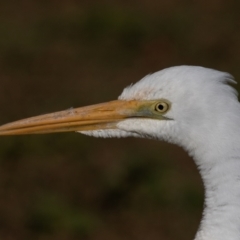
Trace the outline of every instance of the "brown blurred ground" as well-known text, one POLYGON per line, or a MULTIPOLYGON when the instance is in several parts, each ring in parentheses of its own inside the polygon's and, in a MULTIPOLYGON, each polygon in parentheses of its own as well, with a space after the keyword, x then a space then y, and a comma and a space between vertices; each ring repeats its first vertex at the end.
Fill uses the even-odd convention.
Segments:
MULTIPOLYGON (((207 66, 232 73, 236 78, 240 79, 239 63, 240 59, 240 2, 231 0, 185 1, 142 1, 45 1, 0 1, 0 124, 33 115, 115 99, 126 85, 135 82, 147 74, 169 66, 186 64, 207 66)), ((200 178, 191 159, 178 147, 155 141, 139 139, 94 139, 74 133, 65 133, 37 136, 0 137, 0 240, 32 239, 47 240, 73 240, 77 239, 100 240, 118 240, 193 239, 201 216, 203 191, 200 178)))

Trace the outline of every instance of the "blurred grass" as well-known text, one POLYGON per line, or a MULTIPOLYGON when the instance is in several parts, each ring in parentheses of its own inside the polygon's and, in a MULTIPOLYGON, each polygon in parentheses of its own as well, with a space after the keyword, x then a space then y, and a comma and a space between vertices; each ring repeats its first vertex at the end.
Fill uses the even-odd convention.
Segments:
POLYGON ((91 216, 89 212, 82 211, 78 209, 68 205, 64 202, 61 202, 61 198, 57 196, 53 196, 51 193, 47 194, 45 193, 40 196, 37 202, 32 208, 29 214, 30 215, 28 219, 26 224, 32 233, 37 235, 40 234, 47 234, 59 231, 59 229, 63 230, 78 236, 79 237, 84 237, 90 233, 96 224, 96 219, 91 216))
MULTIPOLYGON (((182 64, 201 65, 231 72, 238 80, 240 75, 239 66, 240 59, 239 5, 238 1, 214 0, 197 2, 183 1, 134 1, 126 2, 114 1, 92 2, 82 1, 27 1, 9 1, 0 3, 0 95, 1 123, 43 113, 114 99, 119 95, 123 88, 147 74, 169 66, 182 64)), ((5 240, 14 239, 52 239, 89 239, 93 240, 110 239, 114 240, 123 239, 163 239, 170 240, 193 239, 200 219, 203 202, 203 191, 200 178, 191 159, 178 147, 159 142, 140 139, 98 139, 90 138, 72 133, 32 136, 4 137, 0 138, 0 238, 5 240)))

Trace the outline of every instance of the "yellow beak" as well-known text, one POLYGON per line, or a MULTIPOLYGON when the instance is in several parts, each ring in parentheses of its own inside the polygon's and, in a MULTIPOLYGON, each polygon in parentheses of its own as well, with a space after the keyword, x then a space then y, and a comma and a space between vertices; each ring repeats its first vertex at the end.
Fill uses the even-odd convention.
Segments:
POLYGON ((102 129, 112 129, 116 128, 116 124, 120 121, 129 118, 143 117, 145 118, 156 117, 164 120, 164 117, 160 115, 155 116, 152 112, 152 107, 156 101, 145 101, 131 100, 129 101, 117 100, 114 101, 78 108, 42 115, 25 119, 10 123, 0 126, 0 135, 9 135, 32 134, 36 134, 56 132, 77 131, 82 131, 102 129))

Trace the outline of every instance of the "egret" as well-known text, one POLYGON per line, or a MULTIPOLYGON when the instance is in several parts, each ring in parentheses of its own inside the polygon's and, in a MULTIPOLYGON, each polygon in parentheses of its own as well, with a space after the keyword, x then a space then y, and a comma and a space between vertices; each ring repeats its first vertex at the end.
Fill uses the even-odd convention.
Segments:
POLYGON ((125 88, 117 100, 99 104, 42 115, 6 124, 0 127, 0 135, 31 134, 70 131, 75 131, 96 137, 126 137, 130 136, 162 140, 179 145, 185 149, 194 160, 200 172, 205 187, 205 201, 203 215, 195 240, 240 240, 240 106, 237 91, 228 83, 235 83, 234 79, 230 74, 211 69, 195 66, 178 66, 162 70, 145 77, 135 84, 125 88))

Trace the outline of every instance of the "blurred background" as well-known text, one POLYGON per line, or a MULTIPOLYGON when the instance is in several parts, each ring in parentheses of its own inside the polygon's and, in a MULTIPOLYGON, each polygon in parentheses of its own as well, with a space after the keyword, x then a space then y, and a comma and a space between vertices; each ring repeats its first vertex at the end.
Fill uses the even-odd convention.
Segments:
MULTIPOLYGON (((148 74, 172 65, 200 65, 232 73, 236 78, 240 80, 240 14, 240 1, 234 0, 171 1, 167 0, 133 0, 123 1, 115 0, 91 1, 83 0, 15 1, 0 1, 0 124, 36 115, 115 99, 127 85, 137 81, 148 74)), ((61 133, 45 135, 0 137, 0 240, 32 239, 45 240, 73 240, 77 239, 98 240, 140 240, 145 239, 184 240, 193 239, 200 220, 203 203, 203 188, 200 177, 193 162, 181 148, 161 142, 141 139, 95 139, 75 133, 61 133)))

